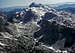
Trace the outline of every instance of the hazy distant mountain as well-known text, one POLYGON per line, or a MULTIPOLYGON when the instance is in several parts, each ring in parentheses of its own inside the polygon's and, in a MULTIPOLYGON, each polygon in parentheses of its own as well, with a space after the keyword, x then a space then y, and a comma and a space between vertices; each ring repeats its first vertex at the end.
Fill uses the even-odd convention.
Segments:
POLYGON ((71 7, 75 7, 75 3, 72 3, 68 2, 70 3, 65 3, 55 4, 51 4, 50 6, 56 9, 59 9, 71 7))
POLYGON ((61 10, 65 11, 75 14, 75 7, 67 7, 69 8, 58 9, 60 12, 61 10))
POLYGON ((27 6, 13 6, 15 7, 10 7, 4 8, 0 8, 0 11, 11 11, 15 9, 20 9, 27 8, 27 6))
POLYGON ((75 12, 75 3, 62 3, 60 4, 51 4, 50 6, 54 8, 59 11, 66 11, 74 14, 75 12))

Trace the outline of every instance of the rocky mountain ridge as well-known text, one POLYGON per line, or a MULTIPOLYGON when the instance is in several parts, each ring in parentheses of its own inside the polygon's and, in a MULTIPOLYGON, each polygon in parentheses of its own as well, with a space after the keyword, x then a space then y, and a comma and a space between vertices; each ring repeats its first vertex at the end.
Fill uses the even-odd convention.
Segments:
POLYGON ((43 4, 38 4, 32 3, 29 8, 26 9, 21 11, 17 11, 13 13, 9 12, 8 13, 7 17, 1 16, 0 17, 0 28, 1 26, 0 33, 0 52, 3 53, 37 53, 38 50, 38 53, 56 53, 56 51, 61 52, 67 50, 65 51, 69 53, 71 52, 75 52, 75 38, 74 40, 75 36, 74 37, 75 33, 75 22, 74 18, 71 13, 66 12, 62 11, 58 12, 58 11, 46 5, 47 6, 41 5, 43 4))

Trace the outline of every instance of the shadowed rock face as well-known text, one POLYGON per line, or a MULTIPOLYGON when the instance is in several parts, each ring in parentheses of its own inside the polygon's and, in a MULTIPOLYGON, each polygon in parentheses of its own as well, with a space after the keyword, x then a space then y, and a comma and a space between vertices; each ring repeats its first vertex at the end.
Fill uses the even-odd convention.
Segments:
POLYGON ((23 22, 26 23, 30 21, 34 20, 34 21, 38 19, 39 15, 35 14, 34 10, 33 12, 32 9, 29 9, 26 13, 24 17, 23 22))
POLYGON ((44 43, 47 44, 53 45, 52 44, 56 42, 54 41, 57 41, 59 34, 58 36, 58 32, 57 29, 55 25, 52 24, 54 23, 51 23, 45 20, 41 20, 43 21, 39 21, 42 23, 39 23, 41 27, 41 28, 38 32, 34 33, 35 37, 39 37, 39 36, 43 35, 43 38, 38 41, 46 42, 44 43), (51 29, 50 30, 50 28, 51 28, 51 29), (54 28, 55 28, 55 29, 54 30, 54 28))
POLYGON ((54 17, 58 17, 56 16, 58 15, 48 12, 47 13, 46 12, 43 18, 43 19, 48 20, 52 19, 54 17))
POLYGON ((60 32, 64 35, 64 39, 65 37, 66 39, 64 47, 71 47, 75 42, 74 38, 75 40, 75 29, 66 27, 65 26, 62 30, 61 28, 62 32, 60 32))
POLYGON ((6 21, 3 16, 0 16, 0 32, 5 31, 4 27, 5 28, 6 21))
POLYGON ((34 33, 34 37, 37 38, 38 38, 43 35, 43 37, 38 41, 44 42, 46 44, 51 45, 55 44, 58 40, 61 40, 65 38, 66 39, 64 43, 63 41, 64 45, 64 47, 71 47, 75 42, 74 38, 75 38, 74 34, 75 36, 75 29, 64 26, 58 24, 54 21, 55 22, 50 22, 45 20, 41 20, 38 24, 40 25, 41 29, 38 31, 34 33))

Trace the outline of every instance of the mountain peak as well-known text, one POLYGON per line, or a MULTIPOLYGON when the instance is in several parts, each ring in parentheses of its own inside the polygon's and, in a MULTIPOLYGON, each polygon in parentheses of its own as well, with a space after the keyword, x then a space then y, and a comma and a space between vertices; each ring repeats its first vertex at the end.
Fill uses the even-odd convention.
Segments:
POLYGON ((32 3, 31 3, 29 7, 41 7, 41 4, 39 4, 34 2, 32 3))

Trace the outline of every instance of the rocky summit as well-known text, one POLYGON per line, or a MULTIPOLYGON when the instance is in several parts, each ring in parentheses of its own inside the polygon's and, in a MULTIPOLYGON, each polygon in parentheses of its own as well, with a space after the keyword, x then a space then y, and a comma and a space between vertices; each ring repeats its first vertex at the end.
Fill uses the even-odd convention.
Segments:
POLYGON ((7 12, 1 12, 0 10, 0 53, 74 53, 75 51, 75 20, 74 16, 75 18, 74 14, 71 13, 66 11, 58 11, 55 9, 47 5, 38 4, 34 3, 32 3, 28 8, 19 10, 16 11, 16 10, 11 11, 7 12))

